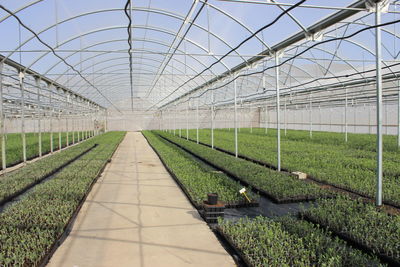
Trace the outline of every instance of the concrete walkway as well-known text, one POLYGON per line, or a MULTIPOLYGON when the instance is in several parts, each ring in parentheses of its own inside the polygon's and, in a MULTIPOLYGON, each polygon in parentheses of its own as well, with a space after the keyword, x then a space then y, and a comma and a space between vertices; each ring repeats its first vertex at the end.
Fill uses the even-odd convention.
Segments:
POLYGON ((79 214, 70 234, 50 260, 48 266, 57 266, 82 267, 93 266, 97 267, 106 266, 114 267, 137 266, 144 267, 175 266, 219 266, 235 266, 234 261, 221 245, 217 239, 186 198, 169 175, 158 158, 141 133, 128 133, 102 176, 94 186, 79 214))

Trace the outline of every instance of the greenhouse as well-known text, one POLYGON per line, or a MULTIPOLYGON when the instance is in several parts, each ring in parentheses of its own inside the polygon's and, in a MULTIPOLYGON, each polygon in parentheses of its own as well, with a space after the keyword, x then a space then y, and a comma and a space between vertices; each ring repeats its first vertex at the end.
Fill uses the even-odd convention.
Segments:
POLYGON ((152 266, 400 266, 400 72, 400 2, 393 0, 201 0, 90 1, 66 0, 0 0, 0 266, 60 266, 77 267, 152 266))

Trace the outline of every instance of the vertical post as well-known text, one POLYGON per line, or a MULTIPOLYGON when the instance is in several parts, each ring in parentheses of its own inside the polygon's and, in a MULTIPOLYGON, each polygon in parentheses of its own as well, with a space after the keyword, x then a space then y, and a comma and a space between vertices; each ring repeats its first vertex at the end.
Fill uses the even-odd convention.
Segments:
POLYGON ((319 103, 319 131, 322 131, 322 121, 321 110, 321 106, 319 103))
POLYGON ((356 128, 357 124, 356 126, 357 118, 357 113, 356 100, 355 102, 353 98, 353 100, 354 102, 352 103, 354 115, 354 124, 353 122, 354 126, 354 133, 357 133, 357 126, 356 128))
MULTIPOLYGON (((104 110, 105 116, 105 132, 109 131, 108 130, 108 110, 106 109, 104 110)), ((162 117, 162 112, 161 114, 161 119, 162 117)))
POLYGON ((265 134, 269 133, 268 132, 268 105, 266 105, 265 108, 265 134))
POLYGON ((66 114, 66 119, 65 117, 66 123, 66 147, 70 146, 69 145, 69 130, 68 119, 69 115, 68 104, 68 94, 66 91, 66 108, 65 106, 66 114))
POLYGON ((234 84, 234 130, 235 152, 235 156, 237 159, 238 155, 238 137, 237 120, 237 81, 235 77, 234 84))
POLYGON ((345 142, 348 142, 348 101, 347 90, 347 86, 345 89, 345 113, 344 111, 345 115, 344 117, 345 121, 345 142))
POLYGON ((75 116, 73 116, 72 123, 72 134, 73 132, 72 137, 72 143, 75 144, 75 129, 76 127, 75 116))
POLYGON ((277 130, 277 170, 281 172, 281 160, 280 141, 280 106, 279 77, 279 65, 278 67, 279 61, 279 57, 277 51, 275 54, 275 66, 276 64, 275 71, 276 91, 276 102, 277 130))
MULTIPOLYGON (((71 123, 72 121, 72 144, 75 144, 75 117, 73 114, 72 118, 73 116, 71 123)), ((71 102, 72 110, 76 110, 73 108, 73 102, 71 102)))
POLYGON ((61 150, 62 146, 62 140, 61 125, 61 110, 59 110, 58 113, 58 126, 59 130, 58 128, 59 142, 59 150, 61 150))
POLYGON ((186 139, 189 140, 189 99, 188 101, 186 113, 186 139))
POLYGON ((50 153, 53 153, 54 150, 53 145, 53 112, 54 110, 52 102, 52 86, 50 83, 48 86, 50 93, 49 97, 50 107, 50 140, 50 153))
POLYGON ((2 82, 3 78, 3 66, 4 66, 2 62, 0 62, 0 129, 1 141, 2 149, 1 147, 2 163, 2 170, 5 171, 6 167, 6 151, 5 132, 5 118, 3 110, 3 86, 2 82))
POLYGON ((182 129, 181 115, 179 117, 180 122, 179 120, 179 136, 181 139, 182 134, 181 127, 182 129))
POLYGON ((27 159, 26 152, 26 144, 25 125, 25 108, 24 89, 24 73, 20 72, 19 75, 19 79, 21 94, 21 133, 22 137, 23 155, 23 163, 26 163, 27 159))
POLYGON ((37 89, 37 95, 38 115, 38 141, 39 157, 42 157, 42 144, 41 127, 41 109, 40 104, 41 106, 40 97, 40 78, 36 78, 35 80, 37 89))
POLYGON ((212 89, 211 94, 211 148, 214 149, 214 92, 212 89))
POLYGON ((196 141, 198 145, 199 143, 199 103, 200 99, 199 98, 197 102, 196 113, 197 120, 196 133, 196 141))
POLYGON ((80 125, 79 121, 80 123, 80 119, 77 115, 76 122, 76 124, 77 128, 76 126, 77 134, 77 141, 80 142, 81 140, 80 131, 80 127, 79 123, 80 125))
POLYGON ((176 128, 177 120, 177 108, 175 103, 175 108, 173 112, 174 116, 174 127, 173 134, 175 137, 176 131, 177 126, 176 128))
POLYGON ((310 126, 310 130, 309 135, 311 139, 312 137, 313 126, 312 117, 312 96, 310 92, 309 101, 309 112, 310 126))
MULTIPOLYGON (((269 133, 268 132, 268 100, 266 96, 265 114, 265 134, 269 133)), ((266 90, 266 82, 264 72, 262 77, 263 85, 264 90, 266 90)))
POLYGON ((397 140, 398 146, 400 149, 400 81, 398 78, 398 91, 397 108, 397 140))
MULTIPOLYGON (((376 45, 376 80, 377 114, 377 163, 376 180, 377 178, 376 205, 378 206, 382 206, 382 178, 383 174, 382 163, 383 150, 382 133, 382 78, 381 67, 382 63, 381 46, 381 29, 382 28, 378 27, 374 30, 376 31, 375 37, 376 45)), ((375 24, 378 25, 381 23, 381 4, 379 1, 376 5, 375 20, 375 24)))

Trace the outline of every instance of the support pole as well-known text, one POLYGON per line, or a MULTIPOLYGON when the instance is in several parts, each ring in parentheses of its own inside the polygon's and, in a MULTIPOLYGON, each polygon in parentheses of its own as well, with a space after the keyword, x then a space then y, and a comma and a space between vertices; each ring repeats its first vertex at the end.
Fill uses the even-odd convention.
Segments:
POLYGON ((5 171, 6 169, 6 149, 5 130, 5 118, 3 110, 3 82, 2 84, 3 76, 3 63, 0 62, 0 128, 1 142, 2 148, 1 146, 2 164, 2 170, 5 171))
POLYGON ((41 114, 42 116, 40 105, 41 107, 40 92, 40 78, 36 78, 35 80, 37 89, 37 103, 38 111, 37 109, 38 115, 38 143, 39 157, 42 157, 42 144, 41 127, 41 114))
POLYGON ((281 172, 281 163, 280 134, 280 106, 279 77, 279 65, 278 67, 279 61, 279 57, 277 53, 275 55, 275 66, 276 64, 275 71, 276 91, 276 102, 277 130, 277 170, 281 172))
POLYGON ((69 130, 68 119, 69 115, 68 106, 68 93, 66 93, 66 119, 65 117, 66 121, 66 147, 70 146, 69 145, 69 130))
MULTIPOLYGON (((265 114, 265 134, 269 133, 268 132, 268 100, 266 97, 265 114)), ((265 75, 264 72, 262 77, 263 85, 263 89, 266 90, 266 82, 265 75)))
POLYGON ((20 72, 19 75, 19 79, 21 94, 21 133, 22 137, 23 155, 23 163, 26 163, 27 159, 26 152, 26 143, 25 124, 25 107, 24 88, 24 73, 20 72))
MULTIPOLYGON (((72 123, 71 127, 72 125, 72 144, 75 144, 75 117, 73 114, 73 118, 71 122, 72 123)), ((73 105, 73 103, 71 103, 72 107, 72 110, 74 110, 73 105)))
POLYGON ((48 85, 50 93, 49 99, 50 105, 50 110, 51 108, 50 115, 50 153, 53 153, 54 149, 53 142, 53 116, 54 108, 52 102, 52 84, 48 85))
MULTIPOLYGON (((377 182, 376 200, 376 205, 381 207, 382 203, 382 179, 383 175, 382 160, 383 155, 382 124, 382 76, 381 69, 382 65, 381 44, 381 28, 377 27, 375 30, 376 52, 376 80, 377 114, 377 165, 376 178, 377 182)), ((381 4, 379 1, 376 5, 375 16, 375 24, 378 25, 381 23, 381 4)))
POLYGON ((186 113, 186 139, 189 140, 189 101, 188 101, 186 113))
POLYGON ((265 134, 269 133, 268 132, 268 106, 266 103, 265 110, 265 134))
POLYGON ((237 81, 235 78, 234 83, 234 130, 235 152, 235 156, 237 159, 238 155, 238 137, 237 120, 237 81))
POLYGON ((61 150, 62 146, 62 140, 61 125, 61 110, 59 110, 58 113, 58 126, 59 130, 58 128, 59 142, 59 150, 61 150))
POLYGON ((397 108, 397 140, 398 146, 400 149, 400 80, 398 80, 398 91, 397 108))
POLYGON ((312 114, 312 96, 310 92, 309 101, 309 112, 310 126, 310 130, 309 134, 310 138, 312 138, 313 130, 312 114))
POLYGON ((196 141, 198 145, 199 143, 199 103, 200 99, 197 100, 196 115, 197 120, 196 133, 196 141))
POLYGON ((345 142, 348 142, 348 101, 347 90, 347 86, 345 89, 345 117, 344 115, 345 119, 345 142))
MULTIPOLYGON (((105 132, 109 131, 108 130, 108 110, 105 109, 104 114, 105 112, 105 132)), ((161 118, 164 118, 162 116, 162 112, 161 114, 161 118)))
POLYGON ((211 91, 211 148, 214 149, 214 91, 211 91))
POLYGON ((78 116, 76 120, 76 124, 77 128, 76 126, 77 134, 77 141, 79 142, 81 141, 80 130, 80 124, 79 126, 80 119, 78 116))

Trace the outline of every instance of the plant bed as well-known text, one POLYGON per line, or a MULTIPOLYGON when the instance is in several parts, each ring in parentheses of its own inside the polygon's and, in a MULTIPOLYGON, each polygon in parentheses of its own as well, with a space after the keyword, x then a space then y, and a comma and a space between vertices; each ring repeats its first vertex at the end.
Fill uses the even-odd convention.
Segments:
MULTIPOLYGON (((327 185, 342 191, 346 191, 351 194, 357 195, 359 196, 373 201, 372 197, 365 193, 357 190, 352 189, 348 187, 326 181, 327 180, 322 180, 314 176, 307 174, 307 179, 312 181, 323 185, 327 185)), ((277 170, 276 166, 266 162, 251 158, 242 154, 238 154, 239 158, 246 160, 259 165, 275 170, 277 170)), ((383 203, 395 209, 400 209, 400 206, 396 203, 390 200, 384 200, 383 203)), ((233 152, 214 146, 214 149, 225 153, 234 156, 236 155, 233 152)), ((290 175, 292 175, 291 171, 285 168, 281 168, 281 172, 284 172, 290 175)), ((200 142, 198 143, 205 146, 211 148, 211 145, 206 143, 200 142)), ((275 203, 291 203, 289 202, 279 202, 279 201, 275 203)), ((196 143, 196 141, 192 139, 188 140, 196 143)), ((258 190, 261 194, 265 194, 262 191, 258 190)), ((290 202, 297 202, 297 199, 290 202)), ((314 200, 317 198, 309 199, 310 200, 314 200)))
POLYGON ((399 247, 400 233, 400 215, 390 215, 379 210, 372 204, 366 203, 361 199, 354 200, 347 197, 340 197, 340 198, 328 200, 319 200, 315 206, 301 212, 301 216, 308 220, 318 224, 328 229, 337 235, 347 240, 351 243, 362 248, 366 251, 373 252, 385 261, 395 265, 400 263, 400 251, 399 247))
POLYGON ((55 169, 51 170, 50 172, 36 180, 32 183, 16 191, 0 200, 0 206, 2 206, 23 194, 38 184, 50 177, 54 175, 70 164, 84 155, 89 152, 99 144, 94 144, 93 146, 85 150, 73 158, 64 163, 60 166, 55 169))
POLYGON ((48 177, 53 174, 55 170, 59 169, 68 162, 72 162, 77 156, 94 145, 94 140, 92 140, 78 145, 62 152, 50 156, 29 164, 23 167, 6 174, 0 176, 0 202, 3 204, 23 192, 27 188, 37 184, 39 180, 43 180, 42 177, 48 177))
POLYGON ((5 267, 12 266, 33 266, 44 265, 54 251, 71 225, 72 217, 76 216, 77 209, 80 208, 92 185, 106 165, 107 158, 112 156, 123 136, 121 133, 107 133, 96 139, 101 144, 92 151, 84 155, 56 174, 54 178, 38 185, 18 202, 6 208, 0 215, 0 265, 5 267))
MULTIPOLYGON (((371 255, 375 255, 380 258, 381 261, 389 265, 390 266, 400 266, 400 261, 397 260, 387 256, 384 254, 375 251, 369 247, 360 243, 356 240, 348 235, 343 233, 332 231, 331 231, 332 235, 337 237, 345 241, 351 246, 364 252, 371 255)), ((299 214, 299 218, 302 219, 319 226, 326 230, 332 230, 327 226, 322 224, 316 220, 313 219, 306 215, 299 214)))
MULTIPOLYGON (((6 138, 6 149, 7 153, 6 166, 7 168, 15 166, 23 162, 22 153, 21 134, 13 133, 5 134, 6 138)), ((38 145, 39 147, 38 138, 38 133, 29 132, 31 133, 26 133, 26 145, 27 159, 28 161, 36 158, 39 156, 38 145)), ((42 156, 49 154, 51 152, 50 145, 50 132, 42 132, 42 156)), ((53 135, 54 145, 54 149, 57 150, 59 149, 58 144, 58 133, 53 135)), ((67 147, 65 137, 64 137, 62 141, 62 148, 67 147)), ((72 132, 69 133, 70 139, 70 146, 72 143, 72 132)), ((79 141, 74 144, 80 143, 79 141)), ((66 132, 62 132, 63 135, 66 132)), ((0 165, 0 171, 2 168, 0 165)), ((85 141, 84 139, 80 141, 85 141)))
POLYGON ((382 266, 378 258, 372 256, 350 246, 344 241, 332 236, 329 232, 311 223, 290 217, 283 217, 274 220, 259 216, 253 219, 243 218, 235 222, 220 220, 217 230, 231 246, 236 247, 235 252, 243 258, 247 265, 252 266, 362 266, 382 266))
MULTIPOLYGON (((320 179, 311 175, 308 175, 307 179, 309 179, 324 185, 327 185, 349 193, 369 200, 373 202, 374 200, 374 198, 363 192, 349 188, 350 187, 343 186, 326 181, 320 179)), ((387 200, 383 201, 384 204, 393 208, 396 209, 400 210, 400 205, 390 200, 387 200)))
POLYGON ((245 204, 238 192, 240 188, 238 184, 233 182, 227 177, 222 174, 214 173, 207 170, 197 162, 178 147, 177 146, 173 147, 164 140, 149 132, 144 132, 144 136, 168 172, 195 208, 201 211, 203 201, 206 197, 208 190, 213 190, 214 186, 218 189, 223 201, 225 202, 227 207, 231 208, 253 206, 259 203, 254 201, 248 205, 245 204), (212 183, 209 186, 201 183, 212 183), (191 171, 186 170, 186 168, 191 168, 191 171), (224 198, 225 194, 229 198, 224 198), (204 180, 203 182, 199 181, 204 180))
MULTIPOLYGON (((208 153, 224 153, 207 149, 202 155, 193 151, 193 150, 186 147, 181 144, 174 141, 162 135, 158 135, 163 139, 179 147, 188 153, 196 157, 205 162, 214 168, 221 171, 225 173, 233 179, 243 184, 243 185, 251 187, 251 189, 265 196, 273 201, 273 202, 281 204, 284 203, 288 203, 308 201, 312 201, 322 196, 331 198, 332 194, 325 193, 321 190, 315 190, 318 194, 311 196, 306 196, 298 194, 294 196, 289 196, 284 198, 274 195, 262 188, 249 182, 248 179, 245 179, 232 171, 228 170, 221 164, 215 164, 215 162, 205 158, 204 155, 208 155, 208 153)), ((282 183, 282 179, 292 179, 284 182, 292 185, 295 184, 301 185, 305 183, 295 180, 292 176, 285 178, 284 175, 286 174, 278 174, 282 177, 277 177, 282 183)), ((226 159, 232 161, 230 165, 244 163, 245 165, 245 161, 237 162, 238 159, 234 158, 230 156, 226 159)), ((253 165, 245 168, 257 168, 253 165)), ((217 159, 218 157, 214 155, 213 159, 217 159)), ((270 174, 274 171, 270 171, 266 175, 270 174)), ((263 168, 262 170, 269 171, 263 168)), ((197 144, 193 144, 197 146, 197 144)))
POLYGON ((227 245, 229 249, 235 253, 235 255, 239 257, 239 261, 242 265, 244 267, 253 267, 254 265, 250 263, 244 255, 244 253, 238 248, 235 245, 231 238, 227 235, 217 226, 214 230, 213 228, 214 233, 218 236, 217 237, 221 239, 223 243, 227 245))
MULTIPOLYGON (((290 131, 290 135, 282 137, 281 151, 282 159, 282 166, 288 170, 304 172, 314 177, 318 177, 318 181, 325 181, 332 185, 345 189, 350 189, 354 192, 360 193, 374 199, 375 187, 376 152, 372 141, 374 135, 354 134, 346 144, 343 138, 339 138, 340 134, 325 132, 319 132, 311 139, 301 131, 290 131)), ((383 186, 383 203, 391 205, 400 206, 400 186, 398 179, 400 172, 400 165, 399 150, 392 136, 385 136, 387 142, 391 140, 385 148, 384 155, 383 170, 385 182, 383 186)), ((244 130, 239 135, 239 148, 240 154, 260 161, 272 163, 276 161, 276 131, 272 130, 266 134, 264 130, 255 134, 250 134, 244 130)), ((215 146, 234 153, 234 136, 232 132, 218 129, 214 131, 215 146)), ((200 141, 209 145, 211 139, 209 129, 200 130, 200 141)))

